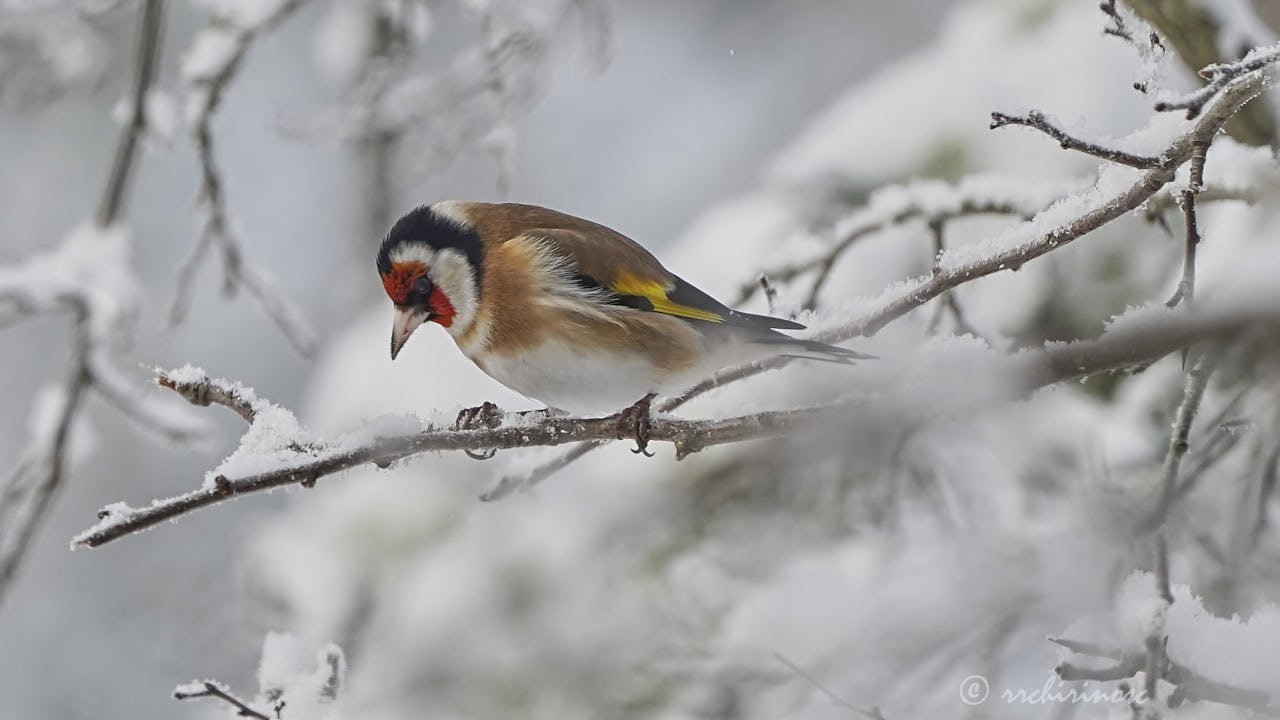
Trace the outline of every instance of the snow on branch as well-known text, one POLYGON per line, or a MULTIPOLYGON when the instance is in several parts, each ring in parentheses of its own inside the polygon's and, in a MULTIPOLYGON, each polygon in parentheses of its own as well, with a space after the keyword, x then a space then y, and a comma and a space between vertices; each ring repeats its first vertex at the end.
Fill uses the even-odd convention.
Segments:
MULTIPOLYGON (((369 463, 385 466, 398 460, 432 451, 486 451, 621 439, 618 417, 582 418, 506 413, 482 428, 461 430, 450 428, 444 422, 390 417, 370 423, 366 429, 328 442, 308 438, 288 412, 258 398, 247 388, 207 377, 202 371, 190 367, 157 374, 159 383, 196 402, 222 404, 234 408, 253 407, 253 422, 239 449, 210 474, 201 488, 136 508, 117 502, 99 512, 99 522, 74 538, 71 544, 95 547, 196 510, 250 493, 297 484, 310 486, 320 478, 369 463)), ((1279 301, 1175 313, 1158 304, 1147 319, 1138 318, 1116 325, 1099 340, 1057 345, 1038 351, 994 358, 990 371, 1004 382, 999 392, 947 399, 958 408, 1022 397, 1039 388, 1101 372, 1145 364, 1190 345, 1259 324, 1280 325, 1279 301)), ((652 419, 649 441, 672 443, 678 459, 712 446, 780 436, 838 431, 857 407, 857 401, 840 401, 833 404, 697 421, 661 415, 652 419)))
MULTIPOLYGON (((1275 706, 1267 692, 1235 686, 1206 678, 1176 661, 1166 660, 1153 676, 1176 687, 1169 699, 1170 707, 1176 707, 1185 701, 1205 701, 1245 708, 1268 717, 1280 717, 1280 707, 1275 706)), ((1131 679, 1148 668, 1146 653, 1125 653, 1110 647, 1064 638, 1051 638, 1050 641, 1074 653, 1087 657, 1111 660, 1112 664, 1097 667, 1067 662, 1058 665, 1054 670, 1063 681, 1086 681, 1105 682, 1131 679)))
MULTIPOLYGON (((839 222, 832 233, 839 239, 825 252, 815 258, 767 272, 763 276, 769 282, 788 282, 810 272, 816 272, 804 306, 809 310, 816 306, 817 297, 841 256, 859 241, 899 225, 918 220, 929 226, 942 225, 961 217, 992 214, 1018 216, 1029 219, 1046 207, 1066 189, 1059 184, 1030 185, 997 177, 971 176, 954 185, 930 180, 883 188, 873 195, 867 205, 839 222)), ((754 281, 743 284, 735 304, 742 304, 767 285, 754 281)))
POLYGON ((144 395, 118 366, 118 353, 133 338, 140 293, 131 262, 130 234, 120 221, 140 138, 147 128, 139 109, 153 80, 160 38, 163 0, 146 0, 140 8, 132 90, 133 118, 123 129, 99 207, 97 220, 74 228, 57 248, 11 266, 0 266, 0 306, 7 306, 13 319, 65 312, 72 316, 70 362, 63 380, 42 390, 33 411, 26 451, 0 485, 0 598, 7 590, 45 516, 73 458, 73 428, 81 423, 84 394, 93 389, 127 417, 158 436, 177 442, 194 442, 208 435, 208 425, 185 409, 144 395))
POLYGON ((1001 112, 992 112, 990 128, 996 129, 1010 125, 1020 125, 1037 130, 1056 140, 1063 149, 1075 150, 1101 159, 1140 169, 1151 169, 1157 167, 1162 160, 1156 157, 1137 155, 1076 138, 1049 122, 1041 111, 1031 111, 1026 116, 1005 114, 1001 112))
POLYGON ((1239 78, 1270 68, 1280 61, 1280 43, 1266 47, 1255 48, 1237 62, 1208 65, 1200 71, 1200 76, 1210 81, 1205 87, 1178 98, 1159 102, 1154 106, 1157 111, 1187 110, 1187 119, 1193 119, 1198 116, 1205 106, 1239 78))
MULTIPOLYGON (((1150 202, 1175 176, 1177 169, 1206 150, 1228 120, 1275 82, 1268 69, 1280 60, 1280 51, 1270 54, 1270 63, 1257 64, 1252 71, 1237 73, 1232 81, 1222 85, 1212 106, 1187 132, 1173 140, 1159 156, 1159 164, 1147 170, 1136 181, 1119 191, 1104 195, 1101 183, 1090 191, 1060 201, 1031 220, 974 248, 961 248, 944 253, 930 276, 916 278, 889 289, 870 311, 855 320, 841 323, 813 336, 821 342, 836 343, 860 336, 871 336, 890 323, 958 286, 1002 271, 1019 269, 1023 264, 1058 249, 1150 202)), ((715 388, 788 365, 789 358, 777 358, 721 371, 677 397, 666 399, 656 407, 661 412, 669 412, 715 388)), ((593 450, 593 444, 583 444, 518 476, 505 477, 484 497, 491 499, 501 498, 518 488, 532 487, 593 450)))
POLYGON ((223 179, 217 165, 212 128, 212 121, 228 85, 232 81, 254 40, 274 29, 301 5, 304 0, 264 0, 256 3, 234 3, 222 8, 199 33, 184 59, 182 73, 189 87, 186 111, 187 123, 196 146, 201 175, 201 183, 197 202, 204 216, 204 226, 197 241, 176 272, 175 294, 169 312, 171 324, 179 324, 184 319, 192 297, 194 275, 206 255, 216 247, 221 253, 225 292, 232 295, 238 288, 246 291, 300 353, 310 355, 316 348, 316 338, 300 310, 282 291, 271 276, 248 260, 228 213, 223 179))
MULTIPOLYGON (((1065 651, 1055 672, 1064 681, 1106 682, 1127 681, 1142 672, 1145 689, 1143 703, 1157 709, 1159 679, 1173 687, 1162 704, 1174 709, 1186 702, 1210 702, 1248 709, 1265 717, 1280 717, 1280 698, 1274 694, 1275 643, 1270 632, 1280 620, 1275 607, 1260 607, 1248 618, 1214 616, 1187 585, 1170 586, 1147 573, 1134 572, 1118 588, 1114 617, 1086 618, 1071 625, 1065 636, 1048 638, 1065 651), (1159 649, 1158 662, 1153 663, 1150 648, 1154 636, 1159 649)), ((1137 717, 1152 717, 1143 712, 1137 717)))
POLYGON ((320 720, 331 716, 333 706, 345 682, 346 663, 341 648, 331 642, 311 656, 300 642, 288 634, 270 633, 265 637, 258 673, 259 693, 252 702, 239 698, 223 683, 213 680, 196 680, 177 687, 171 693, 176 700, 216 699, 234 709, 237 716, 263 720, 320 720))

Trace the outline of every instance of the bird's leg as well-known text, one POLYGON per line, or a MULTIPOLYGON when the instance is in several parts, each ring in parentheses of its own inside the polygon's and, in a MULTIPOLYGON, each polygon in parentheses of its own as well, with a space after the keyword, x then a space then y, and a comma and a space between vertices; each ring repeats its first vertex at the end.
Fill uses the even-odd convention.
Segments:
MULTIPOLYGON (((454 426, 454 430, 468 430, 484 428, 494 429, 501 425, 503 413, 496 404, 486 401, 482 405, 461 410, 458 414, 454 426)), ((496 447, 480 452, 464 449, 464 453, 473 459, 480 460, 489 460, 497 453, 496 447)))
POLYGON ((652 457, 653 453, 647 450, 651 425, 651 401, 656 397, 656 393, 649 393, 632 405, 617 414, 617 430, 619 439, 626 437, 634 438, 637 446, 632 452, 638 454, 643 454, 647 457, 652 457))

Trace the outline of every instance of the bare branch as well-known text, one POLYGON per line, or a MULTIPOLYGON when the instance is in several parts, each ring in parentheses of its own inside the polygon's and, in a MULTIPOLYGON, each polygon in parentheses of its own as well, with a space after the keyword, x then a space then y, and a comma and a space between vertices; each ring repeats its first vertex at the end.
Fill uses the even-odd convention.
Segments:
POLYGON ((134 163, 137 144, 147 128, 146 111, 146 97, 155 77, 160 44, 163 4, 162 0, 145 0, 141 9, 129 115, 129 120, 121 134, 108 181, 97 214, 98 225, 104 227, 111 225, 117 219, 134 163))
POLYGON ((990 128, 995 129, 1009 125, 1022 125, 1039 131, 1058 141, 1062 148, 1081 152, 1105 160, 1144 170, 1160 167, 1162 158, 1136 155, 1075 138, 1048 122, 1040 111, 1032 111, 1025 116, 1015 116, 993 111, 990 128))
POLYGON ((257 25, 242 28, 227 18, 214 18, 202 34, 197 36, 197 50, 201 40, 231 45, 215 63, 202 63, 186 67, 184 71, 191 86, 188 115, 200 165, 201 181, 197 202, 205 216, 204 228, 188 256, 178 268, 174 298, 170 306, 169 319, 172 325, 181 324, 191 300, 195 272, 208 252, 215 247, 221 252, 224 275, 224 289, 229 294, 242 287, 302 355, 309 355, 315 350, 316 340, 301 312, 275 285, 266 273, 249 263, 244 254, 242 244, 230 226, 223 182, 216 160, 212 122, 226 88, 235 76, 244 57, 257 37, 272 30, 299 7, 303 0, 285 0, 257 25))

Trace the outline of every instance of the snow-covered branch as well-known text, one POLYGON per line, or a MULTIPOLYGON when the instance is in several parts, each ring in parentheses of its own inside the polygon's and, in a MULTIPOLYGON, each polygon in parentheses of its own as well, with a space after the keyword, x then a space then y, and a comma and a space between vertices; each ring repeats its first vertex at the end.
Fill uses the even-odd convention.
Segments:
MULTIPOLYGON (((1212 106, 1189 131, 1172 141, 1160 154, 1160 164, 1149 169, 1128 187, 1099 201, 1094 191, 1058 203, 1034 218, 981 246, 986 256, 967 257, 968 247, 944 254, 930 276, 916 278, 889 290, 873 309, 853 321, 841 323, 814 336, 817 340, 831 343, 874 334, 884 326, 958 286, 1005 270, 1018 270, 1022 265, 1062 247, 1146 204, 1175 177, 1176 171, 1199 153, 1206 151, 1226 122, 1275 81, 1264 69, 1280 60, 1280 52, 1276 52, 1269 63, 1260 65, 1250 72, 1237 74, 1232 82, 1226 83, 1212 106)), ((679 396, 665 400, 657 406, 661 412, 669 412, 715 388, 788 365, 789 358, 778 358, 720 371, 679 396)), ((582 445, 529 471, 523 477, 506 477, 489 497, 505 496, 505 488, 528 487, 538 483, 593 450, 593 445, 582 445)))
POLYGON ((1151 169, 1160 165, 1160 158, 1150 156, 1138 155, 1077 138, 1062 130, 1048 121, 1041 111, 1032 111, 1025 115, 1011 115, 1000 112, 992 112, 990 128, 995 129, 1011 125, 1020 125, 1040 131, 1058 142, 1063 149, 1074 150, 1101 159, 1140 169, 1151 169))
POLYGON ((197 202, 204 216, 204 226, 196 243, 177 270, 174 299, 170 307, 170 322, 176 325, 184 319, 192 297, 194 275, 206 255, 216 247, 221 253, 225 292, 230 294, 241 288, 247 292, 301 354, 308 355, 315 351, 316 339, 301 311, 282 291, 271 276, 248 260, 228 214, 224 180, 217 165, 212 128, 212 121, 228 85, 234 78, 254 40, 273 29, 303 4, 303 0, 265 0, 261 3, 228 5, 226 16, 215 16, 199 34, 185 57, 182 70, 190 89, 186 109, 187 122, 197 150, 201 175, 201 183, 197 202))
POLYGON ((131 94, 132 118, 122 129, 119 144, 104 188, 96 222, 76 227, 58 248, 12 266, 0 266, 0 303, 9 305, 15 317, 68 312, 72 317, 70 362, 63 381, 42 391, 33 412, 27 449, 0 487, 0 598, 8 588, 71 463, 73 428, 82 422, 83 397, 93 389, 125 415, 158 436, 187 443, 203 437, 208 427, 185 411, 177 413, 164 403, 141 397, 137 387, 118 368, 117 355, 133 336, 139 292, 130 261, 130 236, 120 221, 141 135, 146 131, 145 116, 140 110, 153 80, 161 32, 162 0, 148 0, 141 5, 131 94))
MULTIPOLYGON (((1205 701, 1245 708, 1267 717, 1280 717, 1280 709, 1266 692, 1232 685, 1207 678, 1182 664, 1167 659, 1151 678, 1163 680, 1176 687, 1169 698, 1169 706, 1175 708, 1185 701, 1205 701)), ((1050 641, 1074 653, 1090 658, 1101 658, 1113 661, 1113 664, 1098 667, 1064 661, 1054 669, 1063 681, 1084 681, 1107 682, 1131 679, 1148 668, 1147 653, 1127 652, 1089 642, 1082 642, 1067 638, 1050 638, 1050 641)), ((1155 696, 1148 694, 1146 699, 1149 703, 1155 696)))
MULTIPOLYGON (((254 407, 252 424, 238 452, 209 474, 201 488, 138 508, 117 502, 99 512, 99 522, 74 538, 73 544, 95 547, 203 507, 250 493, 296 484, 310 486, 320 478, 369 463, 385 466, 403 458, 435 451, 488 451, 586 442, 597 443, 622 438, 617 417, 592 418, 532 416, 510 412, 484 428, 455 430, 440 422, 384 418, 359 433, 329 441, 317 441, 302 434, 291 413, 258 398, 244 386, 210 377, 191 367, 158 374, 158 383, 200 404, 216 403, 234 408, 254 407)), ((1174 314, 1166 309, 1149 321, 1132 321, 1114 329, 1096 341, 1065 344, 993 360, 991 369, 1000 391, 956 396, 946 410, 1023 397, 1036 389, 1072 379, 1147 363, 1192 344, 1258 324, 1280 325, 1279 304, 1174 314)), ((648 441, 671 443, 678 459, 712 446, 781 436, 838 431, 859 405, 856 399, 806 408, 764 412, 718 419, 692 420, 663 416, 653 418, 648 441)), ((492 499, 519 488, 519 483, 500 486, 489 494, 492 499)))
POLYGON ((1237 62, 1208 65, 1199 72, 1201 76, 1210 81, 1205 87, 1179 98, 1158 102, 1154 107, 1158 111, 1186 110, 1188 120, 1197 117, 1206 105, 1238 79, 1271 67, 1280 61, 1280 43, 1269 47, 1255 48, 1237 62))
POLYGON ((303 645, 290 635, 270 632, 265 638, 258 673, 259 693, 253 701, 247 701, 237 696, 223 683, 213 680, 196 680, 174 688, 172 698, 180 700, 215 699, 231 707, 237 716, 263 720, 322 720, 328 716, 345 682, 346 663, 343 650, 331 642, 310 657, 303 645))
MULTIPOLYGON (((1029 219, 1045 208, 1065 190, 1058 184, 1036 186, 1005 181, 998 178, 975 176, 953 185, 936 181, 919 181, 899 186, 892 186, 877 191, 865 207, 840 222, 831 233, 838 239, 821 255, 804 261, 767 271, 762 275, 770 282, 788 282, 811 272, 815 275, 803 307, 810 309, 816 306, 818 296, 839 259, 859 241, 902 224, 919 220, 927 226, 944 225, 959 218, 977 215, 1007 215, 1029 219)), ((743 283, 735 304, 743 304, 764 287, 759 281, 743 283)))

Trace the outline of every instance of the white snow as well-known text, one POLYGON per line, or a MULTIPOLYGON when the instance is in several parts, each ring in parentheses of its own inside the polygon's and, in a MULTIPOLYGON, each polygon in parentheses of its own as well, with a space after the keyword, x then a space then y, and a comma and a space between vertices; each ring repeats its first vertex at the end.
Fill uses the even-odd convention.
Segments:
POLYGON ((137 312, 140 292, 131 265, 131 242, 128 230, 122 224, 103 229, 92 223, 84 223, 71 230, 59 246, 46 253, 34 256, 17 265, 0 266, 0 302, 13 297, 34 312, 50 312, 69 300, 80 299, 87 305, 95 339, 109 346, 118 345, 130 336, 137 312))

